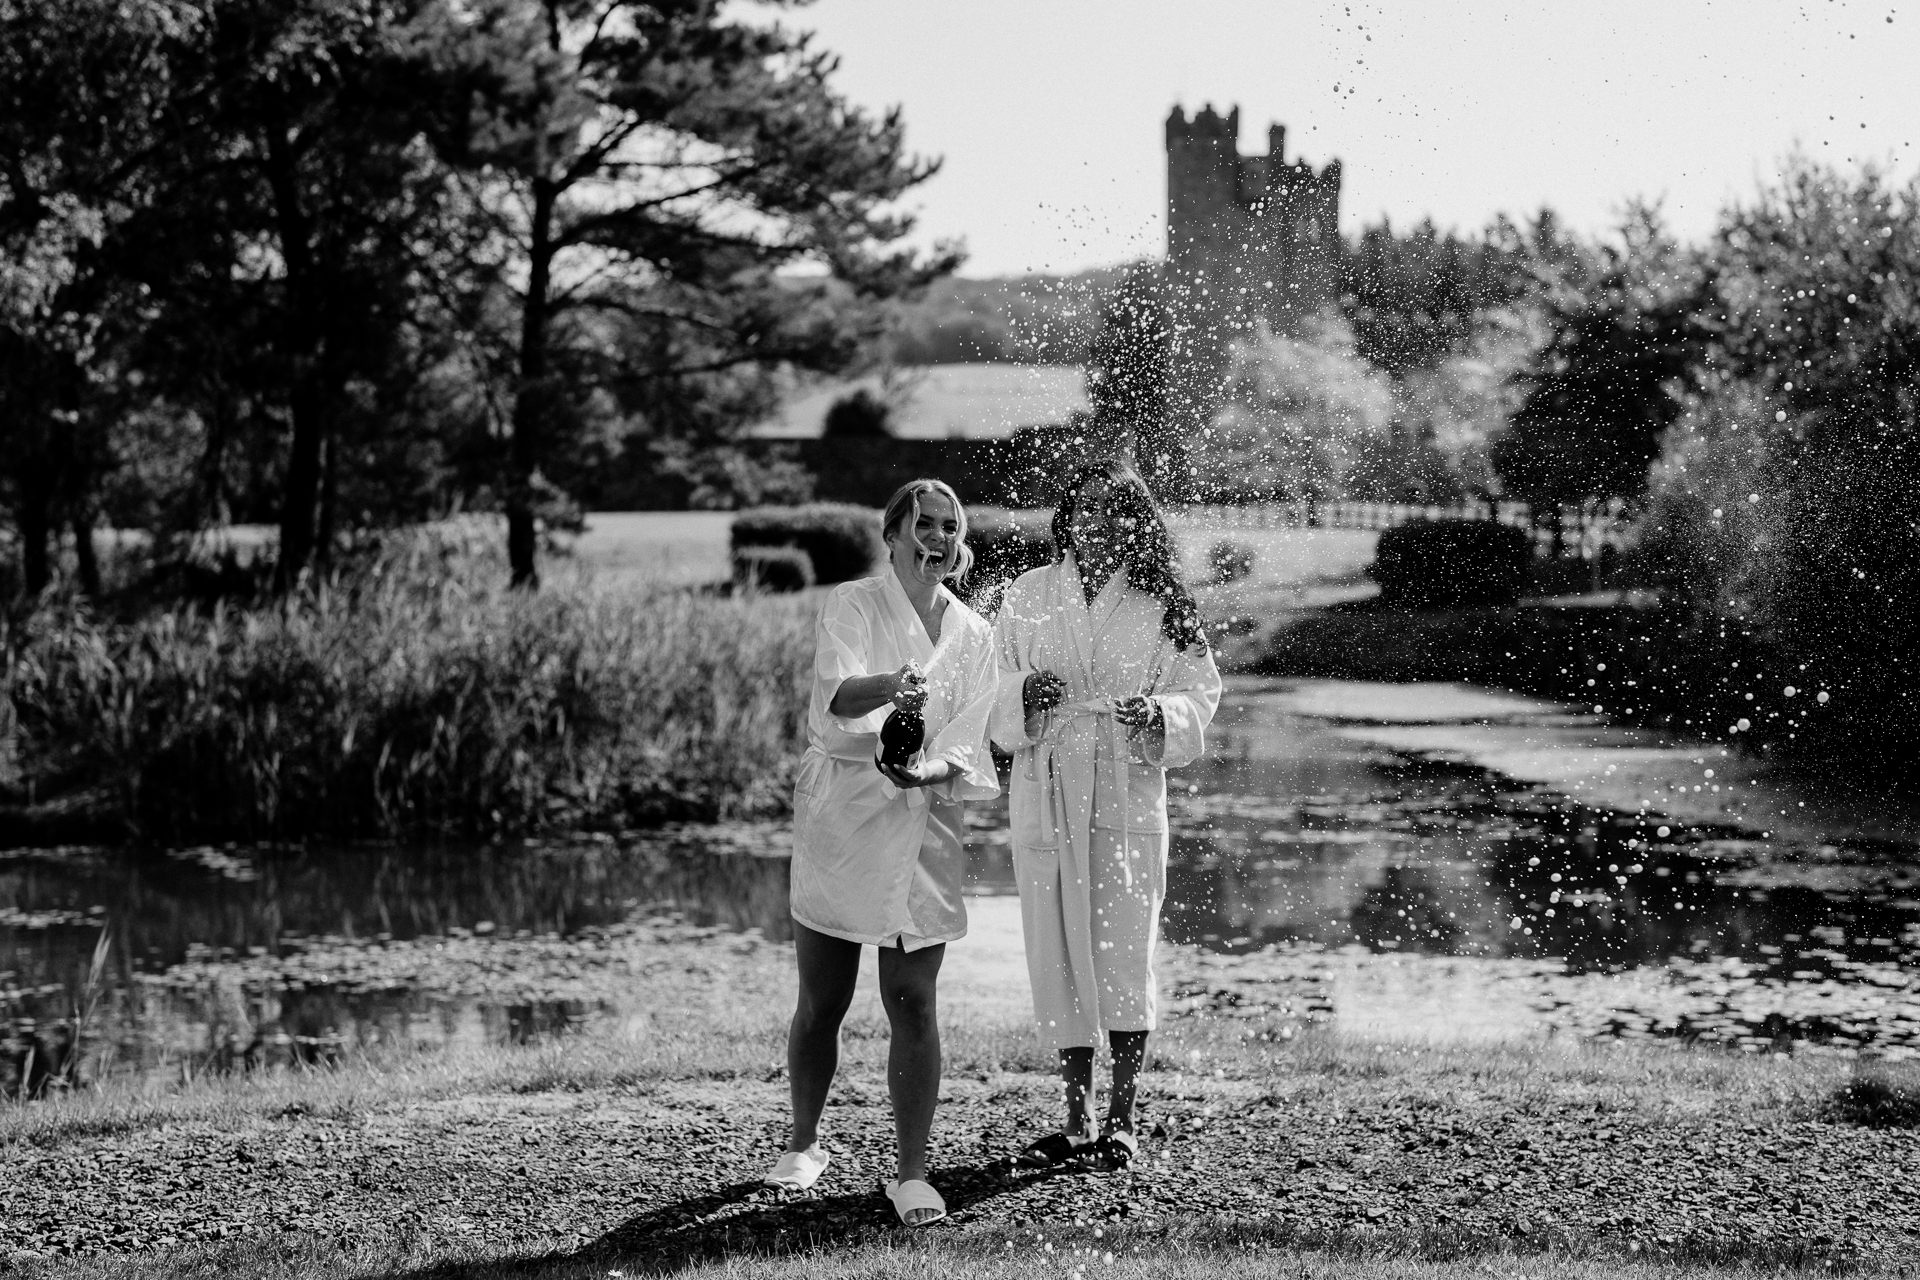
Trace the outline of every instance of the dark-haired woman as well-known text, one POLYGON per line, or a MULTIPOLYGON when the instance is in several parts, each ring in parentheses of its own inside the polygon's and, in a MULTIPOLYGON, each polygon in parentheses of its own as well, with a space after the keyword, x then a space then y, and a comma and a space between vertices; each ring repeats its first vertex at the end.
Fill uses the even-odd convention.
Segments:
POLYGON ((951 487, 924 479, 898 489, 881 518, 890 560, 879 575, 834 588, 818 619, 807 748, 796 783, 791 895, 800 986, 788 1049, 793 1125, 788 1147, 765 1181, 791 1191, 809 1188, 829 1164, 816 1130, 837 1065, 840 1025, 853 997, 863 944, 879 948, 879 986, 891 1033, 888 1079, 895 1116, 898 1170, 886 1190, 905 1226, 922 1226, 945 1216, 944 1202, 926 1179, 926 1149, 942 1068, 934 988, 947 943, 966 934, 962 801, 999 794, 986 736, 997 680, 991 629, 945 585, 962 579, 970 563, 965 512, 951 487), (925 725, 921 745, 904 764, 882 762, 881 731, 893 709, 918 709, 925 725))
POLYGON ((1220 680, 1190 593, 1179 578, 1165 525, 1138 473, 1123 463, 1085 468, 1074 476, 1052 522, 1059 562, 1020 576, 1008 589, 995 625, 1000 675, 992 738, 1015 756, 1010 803, 1014 860, 1021 900, 1030 981, 1041 1042, 1058 1050, 1067 1103, 1063 1130, 1032 1143, 1020 1156, 1029 1167, 1082 1161, 1103 1169, 1124 1167, 1137 1151, 1133 1120, 1135 1083, 1157 1015, 1153 952, 1166 882, 1167 826, 1164 771, 1197 759, 1220 696, 1220 680), (1091 1098, 1094 1055, 1104 1035, 1112 1057, 1112 1085, 1105 1121, 1095 1130, 1091 1098))

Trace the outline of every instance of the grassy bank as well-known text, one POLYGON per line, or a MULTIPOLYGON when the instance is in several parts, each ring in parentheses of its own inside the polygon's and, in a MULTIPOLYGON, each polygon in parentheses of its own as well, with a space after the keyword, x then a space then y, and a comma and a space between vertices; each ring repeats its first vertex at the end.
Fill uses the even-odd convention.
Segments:
POLYGON ((589 1030, 541 1045, 477 1049, 425 1058, 382 1052, 333 1069, 108 1086, 48 1103, 0 1110, 0 1153, 11 1182, 0 1234, 0 1270, 27 1276, 392 1276, 573 1277, 687 1272, 696 1275, 1160 1275, 1506 1277, 1662 1276, 1705 1265, 1733 1275, 1847 1269, 1896 1272, 1920 1262, 1920 1211, 1900 1195, 1915 1171, 1909 1125, 1920 1082, 1910 1071, 1843 1060, 1545 1040, 1453 1045, 1353 1038, 1266 1008, 1176 1014, 1154 1039, 1141 1098, 1147 1131, 1140 1165, 1127 1175, 1030 1176, 1009 1170, 1004 1157, 1057 1121, 1058 1088, 1023 1021, 961 1015, 945 1019, 946 1070, 933 1147, 934 1177, 955 1213, 951 1224, 918 1236, 898 1230, 874 1188, 891 1166, 884 1021, 870 998, 856 1002, 824 1131, 835 1164, 813 1195, 784 1201, 752 1185, 783 1136, 787 1089, 779 1065, 792 988, 790 947, 664 924, 629 938, 633 998, 589 1030))
POLYGON ((1847 742, 1847 727, 1858 698, 1853 691, 1733 630, 1698 625, 1679 609, 1631 598, 1597 597, 1594 603, 1526 603, 1516 607, 1410 610, 1367 601, 1319 610, 1281 610, 1262 620, 1243 667, 1263 675, 1401 681, 1461 681, 1587 704, 1619 719, 1668 727, 1685 735, 1719 740, 1816 770, 1846 771, 1854 777, 1879 777, 1893 787, 1911 783, 1905 757, 1864 759, 1847 742))
POLYGON ((737 598, 637 585, 610 592, 576 580, 533 595, 509 591, 493 539, 440 532, 404 537, 335 582, 283 603, 213 609, 167 608, 126 624, 100 620, 77 605, 47 605, 6 635, 7 814, 15 840, 75 833, 107 838, 130 834, 160 841, 493 832, 724 818, 781 811, 804 730, 803 686, 813 617, 811 598, 737 598))

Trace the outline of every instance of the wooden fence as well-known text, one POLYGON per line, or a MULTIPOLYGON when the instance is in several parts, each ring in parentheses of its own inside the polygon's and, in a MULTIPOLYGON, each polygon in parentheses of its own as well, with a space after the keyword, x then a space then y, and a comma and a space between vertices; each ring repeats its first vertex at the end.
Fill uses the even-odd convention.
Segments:
POLYGON ((1418 520, 1450 519, 1492 521, 1531 531, 1541 557, 1606 561, 1623 549, 1632 520, 1624 504, 1616 500, 1536 511, 1526 503, 1477 501, 1442 505, 1347 501, 1317 503, 1287 502, 1186 508, 1224 529, 1263 530, 1312 527, 1379 531, 1418 520))

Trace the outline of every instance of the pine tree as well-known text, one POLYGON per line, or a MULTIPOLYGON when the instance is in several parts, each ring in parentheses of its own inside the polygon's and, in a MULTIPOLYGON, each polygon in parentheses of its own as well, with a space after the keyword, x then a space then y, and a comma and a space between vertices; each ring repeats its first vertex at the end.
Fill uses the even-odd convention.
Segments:
POLYGON ((912 225, 890 205, 936 171, 936 164, 908 157, 898 111, 875 118, 843 101, 829 84, 837 60, 778 23, 756 22, 718 0, 479 0, 446 10, 426 42, 432 64, 469 106, 436 135, 441 155, 464 171, 470 193, 492 225, 499 287, 511 292, 518 317, 511 430, 503 484, 515 583, 537 586, 536 513, 544 489, 608 403, 627 419, 684 427, 708 388, 701 380, 783 363, 824 370, 846 367, 880 331, 881 316, 864 304, 917 289, 958 262, 951 251, 925 257, 898 246, 912 225))

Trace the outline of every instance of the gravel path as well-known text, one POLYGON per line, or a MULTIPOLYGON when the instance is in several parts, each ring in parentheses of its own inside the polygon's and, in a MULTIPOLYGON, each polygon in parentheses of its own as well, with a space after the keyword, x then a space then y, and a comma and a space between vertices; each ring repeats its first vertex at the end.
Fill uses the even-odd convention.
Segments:
MULTIPOLYGON (((1035 1074, 951 1080, 936 1122, 935 1176, 959 1225, 1009 1233, 1074 1226, 1139 1237, 1202 1215, 1234 1215, 1248 1233, 1307 1243, 1399 1235, 1425 1249, 1575 1247, 1699 1258, 1778 1260, 1803 1252, 1886 1266, 1920 1259, 1920 1141, 1911 1133, 1800 1119, 1767 1126, 1611 1110, 1571 1089, 1565 1102, 1524 1102, 1453 1084, 1301 1074, 1262 1083, 1169 1075, 1150 1077, 1144 1117, 1155 1127, 1135 1172, 1035 1175, 1009 1170, 1003 1157, 1054 1119, 1055 1086, 1035 1074)), ((376 1227, 473 1256, 568 1253, 630 1265, 668 1265, 718 1253, 852 1242, 894 1230, 876 1186, 889 1170, 890 1115, 879 1079, 850 1078, 836 1091, 825 1125, 836 1162, 812 1195, 784 1201, 751 1185, 779 1148, 786 1094, 779 1081, 645 1085, 633 1088, 457 1098, 341 1120, 294 1110, 235 1129, 185 1122, 7 1152, 0 1257, 146 1250, 266 1232, 295 1232, 348 1247, 376 1227)))

